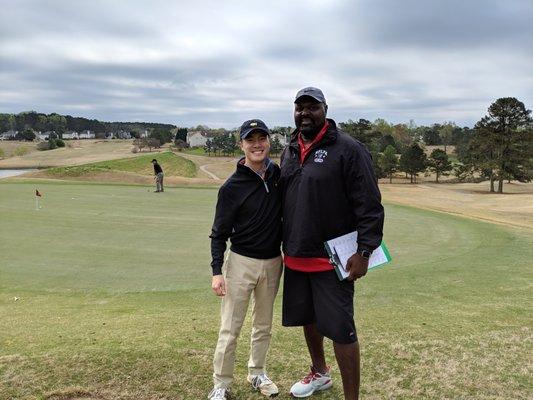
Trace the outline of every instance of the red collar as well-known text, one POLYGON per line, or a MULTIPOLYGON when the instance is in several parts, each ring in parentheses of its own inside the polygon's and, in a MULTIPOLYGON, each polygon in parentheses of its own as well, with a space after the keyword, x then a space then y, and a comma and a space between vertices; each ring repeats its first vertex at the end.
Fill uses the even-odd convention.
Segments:
POLYGON ((302 138, 300 131, 298 134, 298 142, 300 149, 300 161, 302 165, 307 155, 310 151, 314 144, 315 144, 322 140, 325 135, 327 131, 330 123, 326 120, 325 124, 315 138, 311 142, 305 143, 302 138))

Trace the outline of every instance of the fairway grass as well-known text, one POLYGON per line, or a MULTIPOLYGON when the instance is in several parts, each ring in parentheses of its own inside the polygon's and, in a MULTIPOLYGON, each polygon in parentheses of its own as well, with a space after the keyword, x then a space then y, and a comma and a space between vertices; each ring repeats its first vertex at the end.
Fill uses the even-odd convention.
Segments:
MULTIPOLYGON (((217 336, 220 301, 211 293, 209 235, 217 192, 215 188, 168 188, 163 195, 151 193, 149 187, 68 183, 39 182, 42 209, 35 210, 34 196, 35 184, 1 182, 0 193, 0 399, 204 399, 211 388, 212 358, 217 336)), ((356 284, 356 320, 362 355, 362 399, 528 399, 532 397, 532 314, 531 283, 533 279, 533 238, 531 230, 503 226, 402 206, 386 205, 385 239, 391 251, 393 263, 372 272, 356 284)), ((280 399, 289 399, 288 388, 307 371, 309 360, 300 328, 281 328, 281 292, 276 302, 272 343, 267 371, 281 389, 280 399)), ((238 347, 234 399, 264 399, 251 391, 245 381, 250 320, 248 316, 238 347)), ((314 397, 323 400, 342 399, 341 381, 329 341, 325 353, 333 369, 334 389, 314 397)))

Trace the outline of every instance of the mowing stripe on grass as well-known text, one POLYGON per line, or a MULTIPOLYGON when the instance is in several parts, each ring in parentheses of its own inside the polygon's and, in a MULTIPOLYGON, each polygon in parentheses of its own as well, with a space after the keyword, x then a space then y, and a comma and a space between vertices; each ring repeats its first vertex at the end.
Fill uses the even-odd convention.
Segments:
MULTIPOLYGON (((220 300, 211 293, 209 236, 217 190, 210 188, 169 188, 162 197, 141 186, 66 184, 45 183, 41 188, 43 209, 35 212, 33 201, 35 184, 4 182, 0 186, 0 398, 38 399, 76 387, 88 393, 101 393, 112 399, 203 399, 211 388, 212 358, 218 330, 220 300)), ((532 302, 529 283, 533 280, 533 237, 526 231, 403 206, 386 205, 385 239, 394 260, 387 267, 373 271, 356 283, 356 320, 362 351, 362 397, 369 399, 525 399, 530 397, 531 377, 532 302)), ((280 399, 288 399, 287 390, 305 371, 309 362, 301 329, 281 328, 281 293, 276 302, 272 343, 267 371, 281 389, 280 399)), ((234 398, 240 400, 252 398, 245 377, 251 327, 247 318, 238 347, 234 398)), ((339 372, 333 366, 334 389, 319 396, 324 400, 338 399, 342 397, 339 372)), ((335 365, 330 342, 325 346, 328 363, 335 365)))

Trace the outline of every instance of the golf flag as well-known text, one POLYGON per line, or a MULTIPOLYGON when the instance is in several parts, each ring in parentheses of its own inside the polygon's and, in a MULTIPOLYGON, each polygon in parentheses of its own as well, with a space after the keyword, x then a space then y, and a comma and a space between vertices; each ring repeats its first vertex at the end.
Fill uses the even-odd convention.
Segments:
POLYGON ((39 206, 39 198, 43 196, 42 195, 37 188, 35 191, 35 209, 38 210, 42 207, 39 206))

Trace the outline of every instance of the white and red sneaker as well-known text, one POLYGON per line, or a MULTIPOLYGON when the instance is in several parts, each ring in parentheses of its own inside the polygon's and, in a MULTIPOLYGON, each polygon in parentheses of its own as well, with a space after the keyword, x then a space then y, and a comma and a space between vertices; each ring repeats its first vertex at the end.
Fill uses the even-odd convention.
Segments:
POLYGON ((300 381, 296 383, 291 387, 290 392, 292 396, 299 398, 303 398, 311 396, 314 392, 326 390, 332 387, 333 383, 330 374, 330 367, 325 373, 321 373, 317 372, 313 366, 311 366, 311 371, 300 381))

